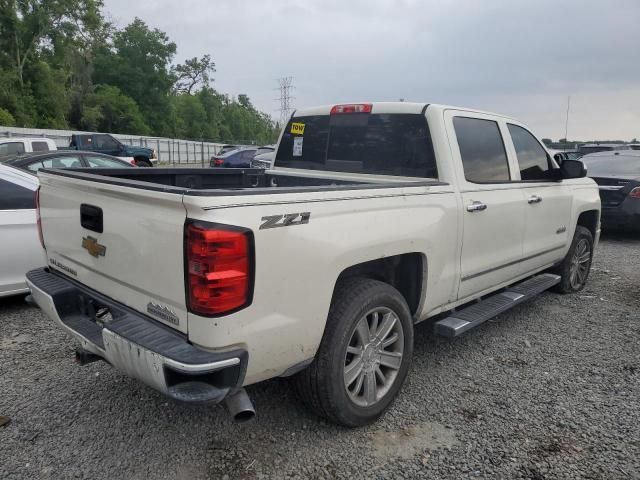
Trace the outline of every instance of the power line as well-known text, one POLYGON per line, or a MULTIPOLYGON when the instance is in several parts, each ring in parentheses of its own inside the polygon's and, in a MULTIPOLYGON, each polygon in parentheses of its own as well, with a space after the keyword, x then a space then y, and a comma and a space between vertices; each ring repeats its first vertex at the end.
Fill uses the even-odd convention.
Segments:
POLYGON ((566 119, 565 128, 565 142, 569 141, 568 140, 568 128, 569 120, 570 104, 571 96, 568 96, 567 103, 566 119))
POLYGON ((293 109, 293 104, 292 100, 296 98, 290 95, 294 88, 293 83, 293 76, 279 78, 278 80, 280 95, 279 99, 275 99, 280 102, 280 118, 279 122, 281 126, 284 126, 288 119, 293 109))

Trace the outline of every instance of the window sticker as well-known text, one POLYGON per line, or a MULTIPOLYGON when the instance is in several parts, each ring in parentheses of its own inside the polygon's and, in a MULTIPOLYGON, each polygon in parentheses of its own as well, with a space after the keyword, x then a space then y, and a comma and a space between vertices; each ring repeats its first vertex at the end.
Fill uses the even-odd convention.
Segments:
POLYGON ((303 137, 294 137, 293 147, 293 151, 292 156, 296 157, 300 157, 302 156, 303 144, 303 137))
POLYGON ((303 123, 295 123, 295 122, 291 124, 291 133, 294 134, 300 135, 304 135, 305 124, 303 123))

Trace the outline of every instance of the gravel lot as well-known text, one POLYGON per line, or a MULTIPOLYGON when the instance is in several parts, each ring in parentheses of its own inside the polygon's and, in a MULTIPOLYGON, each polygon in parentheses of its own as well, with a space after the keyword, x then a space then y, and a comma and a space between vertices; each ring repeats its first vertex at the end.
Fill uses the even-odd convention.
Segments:
POLYGON ((247 389, 259 411, 255 422, 234 425, 222 408, 195 408, 173 403, 154 391, 100 363, 78 368, 72 361, 73 345, 40 311, 15 299, 0 302, 0 415, 8 415, 12 421, 0 429, 0 479, 41 478, 239 479, 244 478, 458 478, 599 479, 640 478, 640 237, 604 237, 598 249, 589 285, 580 295, 560 296, 549 292, 489 322, 454 342, 433 337, 427 324, 417 327, 414 364, 404 389, 390 412, 374 426, 357 430, 342 429, 315 418, 303 408, 286 380, 274 380, 247 389))

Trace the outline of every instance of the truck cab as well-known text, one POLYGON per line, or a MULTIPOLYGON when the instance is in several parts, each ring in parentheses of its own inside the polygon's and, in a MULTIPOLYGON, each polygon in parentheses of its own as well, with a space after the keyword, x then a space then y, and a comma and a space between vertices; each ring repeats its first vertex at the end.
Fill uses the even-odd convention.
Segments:
POLYGON ((154 149, 125 145, 113 136, 109 134, 74 134, 70 143, 69 148, 87 151, 92 151, 109 155, 123 159, 127 161, 134 160, 136 165, 142 167, 150 167, 157 162, 157 153, 154 149))

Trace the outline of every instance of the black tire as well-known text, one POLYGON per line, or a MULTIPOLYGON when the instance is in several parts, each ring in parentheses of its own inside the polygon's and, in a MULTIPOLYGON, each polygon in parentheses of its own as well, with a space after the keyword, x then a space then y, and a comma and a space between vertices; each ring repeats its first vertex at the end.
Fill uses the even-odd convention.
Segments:
POLYGON ((144 158, 136 158, 135 161, 137 166, 140 167, 152 167, 152 164, 148 159, 144 158))
POLYGON ((586 228, 579 225, 576 228, 575 234, 568 252, 562 263, 553 269, 552 272, 562 277, 560 283, 553 287, 553 291, 564 294, 571 293, 575 293, 581 291, 584 287, 588 278, 592 262, 594 247, 593 237, 590 231, 586 228), (581 256, 587 260, 582 264, 584 267, 584 272, 582 276, 572 277, 580 251, 585 243, 585 241, 588 248, 588 259, 586 259, 586 253, 581 256))
MULTIPOLYGON (((338 282, 336 286, 334 298, 331 305, 324 334, 315 358, 309 367, 297 375, 295 379, 297 390, 303 401, 316 413, 332 422, 349 427, 356 427, 370 424, 380 417, 391 404, 403 385, 410 366, 413 349, 413 325, 410 311, 404 298, 396 289, 383 282, 362 278, 353 278, 338 282), (360 348, 362 353, 357 356, 363 366, 355 384, 361 384, 363 398, 367 395, 368 375, 372 375, 375 392, 375 403, 366 406, 358 405, 352 397, 356 387, 349 393, 345 384, 346 370, 350 364, 347 346, 351 349, 360 348), (362 320, 369 322, 372 314, 376 317, 374 332, 384 330, 383 326, 389 312, 394 313, 392 335, 373 338, 369 344, 355 347, 351 343, 356 336, 357 327, 362 320), (395 335, 396 340, 390 348, 402 350, 398 358, 399 367, 389 368, 372 358, 371 346, 383 349, 383 353, 388 354, 384 339, 391 341, 395 335), (384 370, 391 380, 387 384, 379 380, 377 369, 384 370), (380 318, 378 311, 385 314, 380 318)), ((356 356, 352 356, 351 362, 355 362, 356 356)), ((399 355, 394 349, 393 355, 399 355)))

